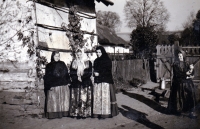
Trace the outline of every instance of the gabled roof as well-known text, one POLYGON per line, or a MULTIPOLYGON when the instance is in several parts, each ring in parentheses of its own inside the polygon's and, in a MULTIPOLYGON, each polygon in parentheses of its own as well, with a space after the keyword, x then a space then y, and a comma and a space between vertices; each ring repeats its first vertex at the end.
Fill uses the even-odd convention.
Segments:
POLYGON ((121 38, 117 36, 115 32, 111 31, 108 27, 104 26, 101 25, 97 23, 97 28, 98 40, 99 44, 103 45, 116 46, 120 46, 125 47, 129 46, 128 42, 127 42, 121 38))
POLYGON ((115 4, 111 1, 109 0, 96 0, 97 2, 101 2, 105 4, 106 6, 113 5, 115 4))

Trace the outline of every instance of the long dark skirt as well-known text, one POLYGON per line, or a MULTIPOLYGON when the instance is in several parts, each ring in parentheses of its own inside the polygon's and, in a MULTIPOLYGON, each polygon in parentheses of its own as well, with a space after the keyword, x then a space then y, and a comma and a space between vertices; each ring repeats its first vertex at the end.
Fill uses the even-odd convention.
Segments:
POLYGON ((116 100, 115 90, 114 85, 106 83, 95 83, 94 88, 94 95, 93 112, 93 117, 97 118, 106 118, 115 116, 119 114, 118 109, 117 103, 116 100))
POLYGON ((177 81, 173 81, 171 89, 170 96, 168 103, 168 111, 171 113, 178 113, 183 112, 192 111, 195 106, 197 102, 197 89, 194 85, 192 81, 193 80, 188 79, 186 80, 182 80, 181 82, 177 81))
POLYGON ((70 96, 70 111, 69 113, 71 117, 89 117, 91 116, 92 106, 92 90, 91 86, 85 87, 80 86, 79 88, 70 88, 71 91, 70 96))
POLYGON ((68 116, 69 110, 69 94, 70 96, 69 87, 67 86, 58 86, 56 87, 52 87, 51 90, 48 90, 46 96, 46 100, 45 104, 46 102, 45 108, 46 108, 45 110, 46 114, 45 114, 47 118, 51 119, 55 118, 59 118, 68 116))

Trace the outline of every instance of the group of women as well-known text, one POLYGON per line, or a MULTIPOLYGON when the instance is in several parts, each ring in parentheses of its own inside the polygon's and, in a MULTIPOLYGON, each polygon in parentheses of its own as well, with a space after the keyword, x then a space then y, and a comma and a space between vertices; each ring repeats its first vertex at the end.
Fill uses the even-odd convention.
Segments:
POLYGON ((59 118, 67 116, 79 118, 83 118, 92 117, 102 119, 109 118, 118 115, 118 109, 116 101, 115 91, 113 83, 112 72, 112 63, 105 50, 101 45, 96 48, 97 57, 92 65, 91 61, 82 59, 82 52, 79 48, 76 52, 76 59, 72 61, 69 72, 67 67, 63 61, 60 61, 60 56, 59 52, 52 52, 51 61, 46 67, 45 72, 44 81, 45 103, 45 116, 50 119, 55 118, 59 118), (91 76, 94 76, 94 84, 92 83, 91 76))
MULTIPOLYGON (((103 119, 111 117, 118 115, 118 105, 117 107, 115 92, 112 74, 112 63, 107 54, 105 50, 102 46, 97 46, 96 51, 97 57, 92 65, 91 61, 82 59, 82 52, 79 48, 76 52, 76 59, 72 61, 69 72, 67 67, 64 62, 60 61, 60 56, 59 52, 53 52, 51 58, 51 62, 47 64, 44 78, 45 104, 45 116, 50 119, 55 118, 60 118, 64 116, 69 116, 78 118, 82 118, 91 117, 103 119), (94 76, 94 83, 92 83, 91 77, 94 76)), ((173 63, 173 77, 170 95, 168 103, 168 111, 173 114, 175 114, 189 111, 191 116, 197 115, 194 113, 197 100, 196 91, 195 87, 193 83, 192 78, 194 78, 194 66, 191 64, 190 66, 185 60, 185 52, 181 50, 177 53, 179 59, 173 63)))

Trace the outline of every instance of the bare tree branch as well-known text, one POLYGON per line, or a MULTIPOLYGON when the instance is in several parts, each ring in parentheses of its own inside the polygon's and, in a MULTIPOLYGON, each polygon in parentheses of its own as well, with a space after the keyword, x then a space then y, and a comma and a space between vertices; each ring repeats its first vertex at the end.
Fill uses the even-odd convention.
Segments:
POLYGON ((166 8, 164 7, 163 2, 162 2, 159 0, 131 0, 127 1, 124 7, 124 11, 127 23, 127 26, 131 28, 139 26, 147 27, 152 26, 156 27, 155 28, 155 30, 157 30, 161 28, 165 28, 165 24, 169 21, 169 14, 166 8))
POLYGON ((101 25, 106 26, 110 28, 115 31, 118 31, 116 30, 120 29, 121 25, 120 17, 117 13, 109 11, 98 11, 97 14, 97 22, 101 25))

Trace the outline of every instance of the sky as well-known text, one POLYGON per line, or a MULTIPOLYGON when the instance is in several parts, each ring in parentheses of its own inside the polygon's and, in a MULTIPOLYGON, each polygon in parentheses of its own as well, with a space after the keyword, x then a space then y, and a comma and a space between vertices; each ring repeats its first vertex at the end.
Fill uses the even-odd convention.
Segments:
MULTIPOLYGON (((200 11, 200 0, 160 0, 163 1, 164 5, 167 9, 170 15, 169 21, 166 25, 166 30, 168 31, 172 31, 181 30, 183 29, 182 25, 187 19, 187 18, 190 14, 190 12, 194 11, 195 13, 196 14, 199 9, 200 11)), ((131 32, 133 28, 131 29, 127 27, 126 26, 125 16, 124 13, 123 8, 124 10, 124 6, 127 0, 110 0, 114 2, 114 5, 112 6, 107 6, 101 3, 96 2, 96 11, 100 10, 105 11, 110 11, 118 13, 122 22, 122 26, 120 31, 117 33, 130 32, 131 32)))

